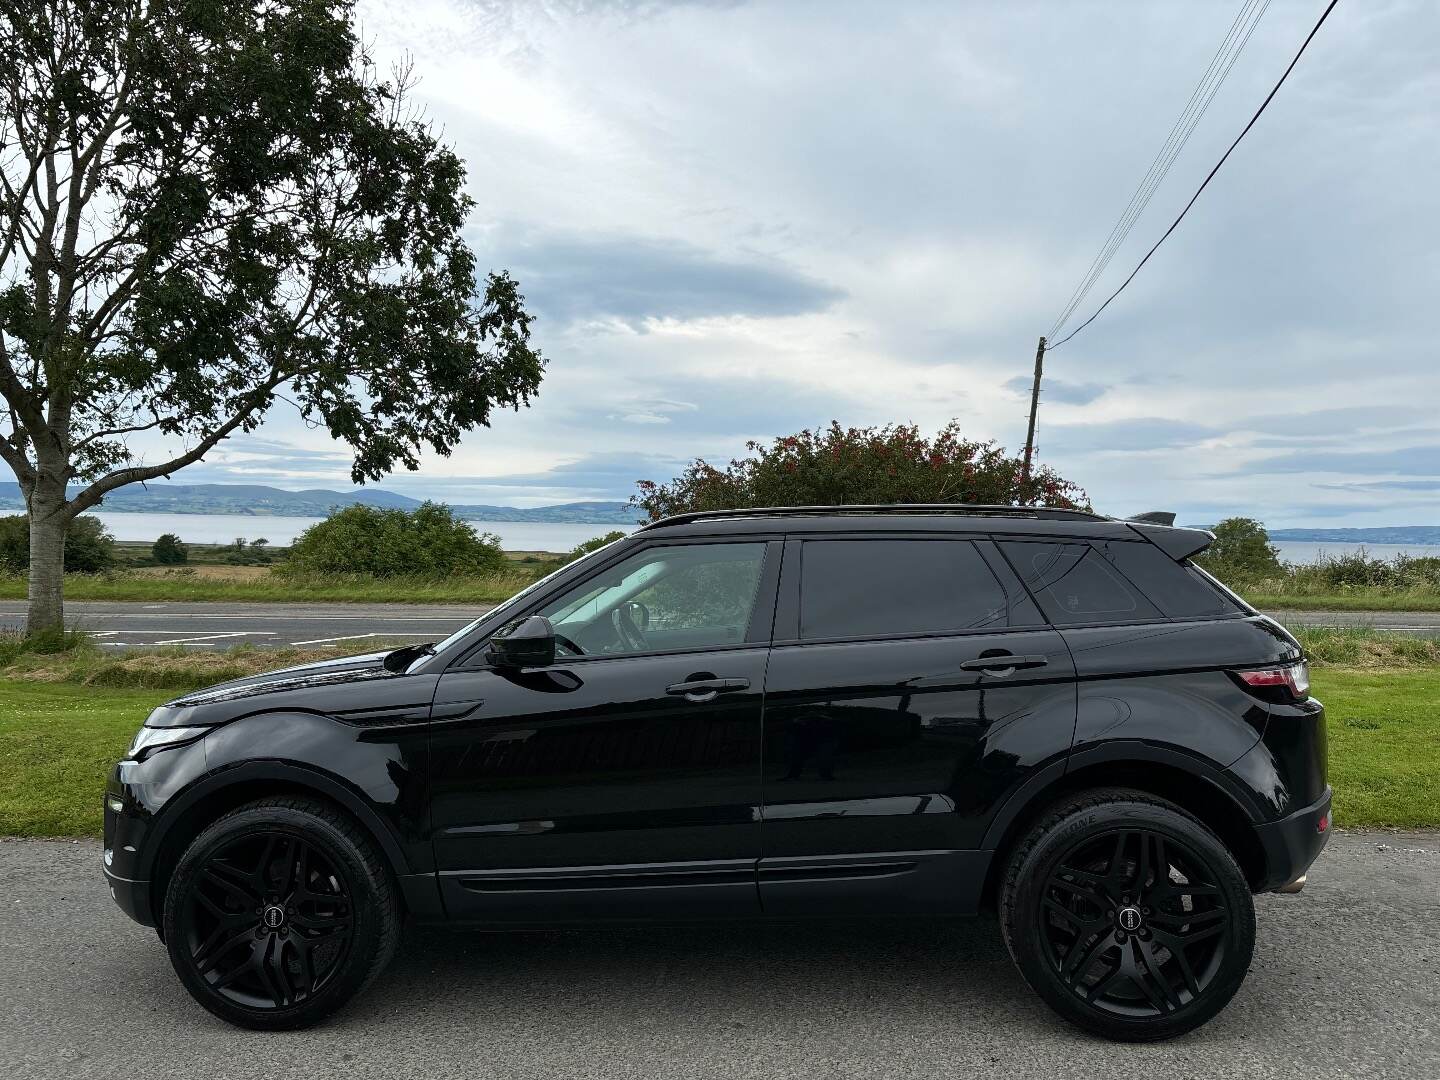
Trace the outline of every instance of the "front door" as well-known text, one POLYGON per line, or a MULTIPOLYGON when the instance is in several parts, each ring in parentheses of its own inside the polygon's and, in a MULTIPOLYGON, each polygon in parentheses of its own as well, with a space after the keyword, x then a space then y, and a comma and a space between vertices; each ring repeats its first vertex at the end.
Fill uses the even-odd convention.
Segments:
POLYGON ((432 712, 432 824, 435 853, 447 910, 456 919, 514 923, 637 917, 746 915, 758 910, 754 868, 759 855, 762 700, 781 544, 748 540, 744 542, 656 543, 611 564, 532 612, 548 616, 557 630, 557 657, 553 666, 509 672, 482 665, 441 677, 432 712))
POLYGON ((1066 756, 1076 719, 1074 664, 1059 633, 1048 627, 992 543, 964 538, 896 538, 793 540, 787 547, 782 595, 766 687, 764 817, 760 889, 767 915, 858 914, 878 910, 967 914, 978 899, 990 855, 978 848, 995 808, 1034 769, 1066 756))

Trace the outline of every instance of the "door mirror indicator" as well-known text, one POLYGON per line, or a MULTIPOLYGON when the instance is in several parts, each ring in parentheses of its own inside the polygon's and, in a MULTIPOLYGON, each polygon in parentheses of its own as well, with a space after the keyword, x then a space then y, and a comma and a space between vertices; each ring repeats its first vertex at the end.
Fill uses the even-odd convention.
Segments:
POLYGON ((511 669, 549 666, 554 663, 556 650, 556 635, 550 620, 542 615, 532 615, 507 624, 492 635, 487 654, 487 661, 497 668, 511 669))

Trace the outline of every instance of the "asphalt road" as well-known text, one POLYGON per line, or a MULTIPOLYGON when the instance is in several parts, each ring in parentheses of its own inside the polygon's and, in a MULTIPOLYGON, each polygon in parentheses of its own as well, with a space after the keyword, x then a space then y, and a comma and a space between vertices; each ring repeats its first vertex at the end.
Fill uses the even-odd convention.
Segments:
MULTIPOLYGON (((488 605, 326 604, 71 602, 66 605, 69 624, 92 634, 108 648, 169 645, 208 649, 225 648, 238 644, 269 646, 292 645, 352 652, 365 650, 367 643, 439 640, 484 612, 488 605)), ((1433 637, 1440 636, 1440 613, 1283 611, 1271 613, 1288 625, 1370 626, 1387 631, 1433 637)), ((21 628, 24 622, 24 602, 4 601, 0 603, 0 628, 21 628)))
POLYGON ((95 842, 0 841, 0 873, 7 887, 0 908, 0 1072, 8 1078, 74 1077, 281 1078, 463 1077, 804 1078, 1004 1077, 1010 1080, 1136 1076, 1191 1078, 1440 1077, 1440 834, 1339 833, 1333 838, 1299 897, 1258 897, 1260 929, 1253 971, 1228 1010, 1202 1030, 1164 1045, 1122 1046, 1091 1038, 1064 1025, 1031 995, 1010 963, 992 920, 722 926, 491 935, 408 929, 398 961, 382 981, 323 1027, 307 1032, 269 1035, 232 1029, 197 1007, 182 991, 154 934, 125 920, 102 886, 95 842))
MULTIPOLYGON (((487 611, 490 605, 463 606, 388 604, 359 604, 68 602, 65 609, 70 627, 86 631, 107 648, 172 645, 206 649, 227 648, 239 644, 333 648, 345 653, 363 651, 369 642, 437 641, 487 611)), ((0 602, 0 628, 24 626, 24 603, 17 601, 0 602)))

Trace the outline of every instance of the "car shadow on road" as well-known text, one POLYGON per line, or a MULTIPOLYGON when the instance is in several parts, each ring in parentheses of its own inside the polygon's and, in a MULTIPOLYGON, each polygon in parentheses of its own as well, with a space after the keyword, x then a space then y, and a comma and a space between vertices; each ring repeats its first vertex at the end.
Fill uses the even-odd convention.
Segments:
POLYGON ((1034 1017, 1039 1007, 1010 962, 994 919, 837 922, 707 924, 510 933, 465 933, 411 926, 389 975, 357 1004, 359 1011, 389 1012, 406 1001, 423 1000, 431 1020, 441 1023, 447 1010, 473 1021, 476 1002, 485 1002, 487 1010, 524 1010, 533 1020, 537 1010, 561 1018, 579 1011, 593 1020, 630 1025, 678 1015, 731 1016, 740 1024, 750 1015, 772 1022, 777 1015, 835 1018, 883 1000, 887 1013, 921 1023, 929 1016, 949 1024, 971 1009, 994 1022, 998 1012, 1034 1017))

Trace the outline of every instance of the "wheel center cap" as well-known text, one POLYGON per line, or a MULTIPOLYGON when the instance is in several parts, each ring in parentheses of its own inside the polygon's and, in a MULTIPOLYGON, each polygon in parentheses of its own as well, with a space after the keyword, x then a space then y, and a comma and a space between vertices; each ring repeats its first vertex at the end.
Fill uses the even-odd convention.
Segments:
POLYGON ((262 921, 266 928, 276 930, 283 926, 286 916, 284 907, 273 904, 266 907, 262 914, 262 921))
POLYGON ((1128 932, 1133 932, 1139 929, 1143 922, 1142 912, 1136 906, 1127 906, 1118 910, 1116 914, 1117 923, 1120 928, 1128 932))

